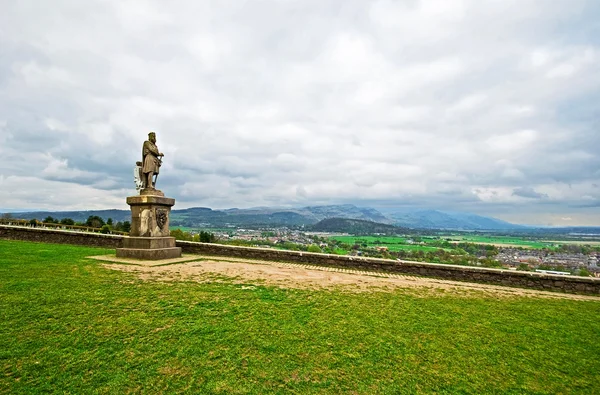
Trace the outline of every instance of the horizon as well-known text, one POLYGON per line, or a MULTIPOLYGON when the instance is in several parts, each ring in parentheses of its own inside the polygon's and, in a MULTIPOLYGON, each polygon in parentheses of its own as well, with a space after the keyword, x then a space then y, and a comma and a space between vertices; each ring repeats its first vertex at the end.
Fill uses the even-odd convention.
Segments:
MULTIPOLYGON (((600 228, 600 225, 592 223, 586 224, 557 225, 547 224, 542 224, 508 221, 498 217, 451 210, 445 210, 433 208, 414 208, 410 209, 404 208, 400 210, 389 209, 389 211, 383 210, 376 207, 356 205, 349 203, 343 204, 314 205, 298 206, 274 206, 270 207, 266 206, 249 207, 245 208, 236 207, 216 208, 204 206, 193 206, 182 208, 173 208, 174 211, 198 208, 209 209, 215 211, 240 210, 276 210, 289 211, 312 207, 324 207, 349 205, 359 208, 375 209, 384 216, 388 216, 392 213, 407 212, 434 211, 449 214, 460 214, 477 215, 483 217, 507 222, 511 224, 534 228, 590 228, 600 228)), ((0 208, 0 214, 39 213, 54 213, 98 211, 109 211, 113 210, 126 211, 130 211, 130 208, 116 208, 102 208, 82 210, 41 210, 37 209, 25 210, 0 208)))
POLYGON ((384 210, 395 207, 419 208, 472 213, 513 223, 546 226, 600 226, 600 138, 598 118, 600 106, 600 2, 575 0, 503 2, 483 2, 472 0, 359 1, 253 2, 185 2, 170 4, 156 0, 132 3, 115 0, 90 0, 82 4, 59 0, 47 9, 30 0, 3 3, 0 24, 0 205, 24 212, 93 210, 108 207, 126 209, 125 197, 134 194, 133 169, 149 131, 156 131, 158 148, 166 154, 156 187, 177 200, 175 208, 204 207, 308 206, 347 203, 384 210))

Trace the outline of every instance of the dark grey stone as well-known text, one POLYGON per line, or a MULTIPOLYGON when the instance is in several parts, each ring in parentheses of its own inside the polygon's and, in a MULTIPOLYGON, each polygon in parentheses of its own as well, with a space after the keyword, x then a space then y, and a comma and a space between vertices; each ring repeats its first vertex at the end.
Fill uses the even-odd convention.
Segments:
POLYGON ((176 242, 174 237, 125 237, 123 240, 123 248, 140 249, 150 249, 167 248, 171 248, 176 246, 176 242))
POLYGON ((157 260, 177 258, 181 257, 181 247, 174 247, 170 248, 146 249, 121 248, 117 249, 116 256, 122 258, 130 258, 144 260, 157 260))

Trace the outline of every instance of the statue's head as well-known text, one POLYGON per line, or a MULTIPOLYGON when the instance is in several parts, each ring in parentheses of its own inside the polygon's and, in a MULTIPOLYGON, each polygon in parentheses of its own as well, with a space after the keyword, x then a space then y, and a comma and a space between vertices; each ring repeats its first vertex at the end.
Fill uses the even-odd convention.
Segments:
POLYGON ((149 140, 152 142, 156 142, 156 136, 155 132, 150 132, 148 135, 149 140))

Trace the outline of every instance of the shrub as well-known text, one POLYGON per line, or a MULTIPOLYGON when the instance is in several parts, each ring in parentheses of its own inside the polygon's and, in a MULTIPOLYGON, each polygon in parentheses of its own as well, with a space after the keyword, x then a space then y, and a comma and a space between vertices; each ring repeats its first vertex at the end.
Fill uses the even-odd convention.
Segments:
POLYGON ((310 245, 307 250, 308 252, 321 253, 322 251, 320 247, 314 244, 312 245, 310 245))
POLYGON ((521 263, 517 268, 517 270, 522 271, 530 271, 530 269, 529 265, 525 263, 521 263))
POLYGON ((581 268, 579 271, 578 275, 580 276, 584 276, 587 277, 591 276, 590 272, 586 269, 585 268, 581 268))

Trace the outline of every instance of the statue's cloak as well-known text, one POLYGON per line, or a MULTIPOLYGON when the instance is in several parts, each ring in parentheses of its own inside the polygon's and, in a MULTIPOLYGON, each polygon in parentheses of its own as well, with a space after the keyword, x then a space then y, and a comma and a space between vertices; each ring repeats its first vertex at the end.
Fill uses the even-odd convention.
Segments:
POLYGON ((158 149, 155 144, 150 141, 145 141, 143 147, 142 151, 143 161, 143 165, 142 172, 145 174, 151 172, 155 174, 159 173, 160 164, 160 160, 158 158, 159 153, 158 149))

